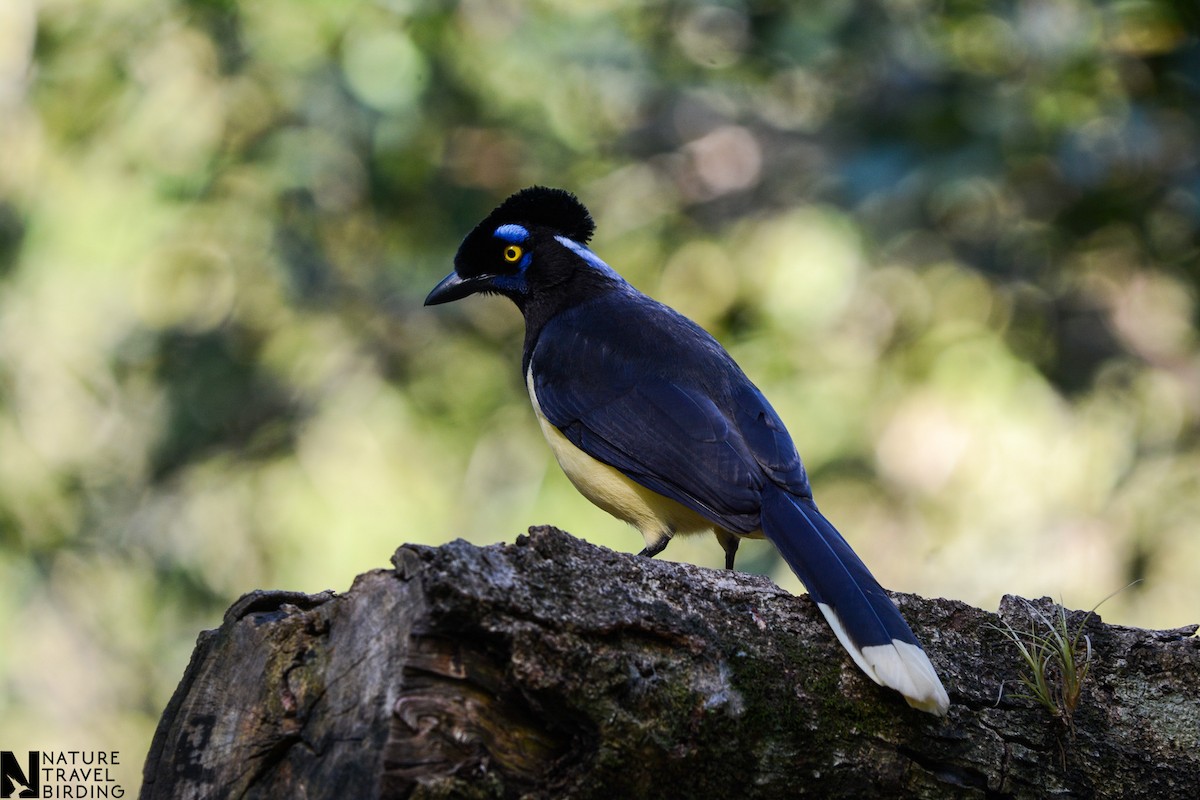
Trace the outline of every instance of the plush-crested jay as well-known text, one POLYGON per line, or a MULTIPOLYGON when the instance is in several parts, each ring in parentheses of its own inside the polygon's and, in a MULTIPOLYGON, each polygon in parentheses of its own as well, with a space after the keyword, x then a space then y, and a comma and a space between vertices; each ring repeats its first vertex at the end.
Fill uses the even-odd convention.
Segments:
POLYGON ((675 535, 712 531, 724 549, 726 566, 732 568, 740 537, 769 539, 802 581, 853 661, 874 681, 899 691, 912 706, 942 716, 948 711, 949 698, 921 645, 889 597, 839 532, 817 509, 803 464, 783 423, 762 394, 715 339, 689 319, 636 290, 586 246, 595 228, 589 212, 570 192, 535 186, 512 195, 467 235, 456 254, 453 271, 427 295, 426 305, 444 303, 478 293, 503 295, 516 303, 526 322, 522 370, 538 422, 558 462, 577 489, 596 505, 637 528, 645 540, 644 556, 659 554, 675 535))

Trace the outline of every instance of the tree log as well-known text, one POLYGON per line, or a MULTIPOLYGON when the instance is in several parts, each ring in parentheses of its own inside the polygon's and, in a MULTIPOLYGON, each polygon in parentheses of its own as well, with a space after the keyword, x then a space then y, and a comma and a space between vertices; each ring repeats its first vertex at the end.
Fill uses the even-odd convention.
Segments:
POLYGON ((1022 660, 998 624, 1029 630, 1031 606, 1048 616, 1057 613, 1048 599, 1031 605, 1006 597, 999 616, 950 600, 894 594, 948 688, 953 706, 945 719, 910 709, 898 694, 875 685, 850 662, 809 597, 788 595, 764 577, 641 558, 594 547, 553 528, 534 528, 514 544, 479 548, 459 540, 438 548, 404 545, 393 556, 394 569, 362 574, 345 595, 254 592, 232 606, 219 629, 201 634, 190 664, 158 727, 144 770, 143 798, 620 798, 969 797, 1192 798, 1200 785, 1200 643, 1194 628, 1154 632, 1104 624, 1096 615, 1068 612, 1071 630, 1081 625, 1091 644, 1090 668, 1078 706, 1069 720, 1022 696, 1022 660))

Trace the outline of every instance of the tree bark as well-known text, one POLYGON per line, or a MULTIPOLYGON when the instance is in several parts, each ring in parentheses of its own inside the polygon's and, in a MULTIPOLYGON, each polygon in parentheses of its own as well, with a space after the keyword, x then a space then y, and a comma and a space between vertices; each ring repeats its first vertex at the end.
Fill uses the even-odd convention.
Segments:
MULTIPOLYGON (((1030 604, 1006 597, 999 616, 954 601, 894 595, 948 687, 952 703, 948 718, 910 710, 898 694, 875 685, 853 665, 808 597, 792 597, 763 577, 640 558, 589 545, 553 528, 535 528, 513 544, 478 548, 460 540, 437 548, 403 545, 392 559, 396 568, 365 573, 345 595, 255 592, 235 603, 219 629, 202 633, 191 661, 159 724, 145 767, 141 798, 615 798, 971 797, 1192 798, 1200 785, 1200 642, 1194 628, 1151 632, 1085 620, 1092 656, 1080 701, 1070 721, 1019 695, 1023 666, 1015 646, 997 626, 1006 620, 1017 631, 1031 630, 1030 604)), ((1044 616, 1058 613, 1047 599, 1033 604, 1044 616)), ((1068 612, 1069 628, 1084 624, 1085 613, 1068 612)))

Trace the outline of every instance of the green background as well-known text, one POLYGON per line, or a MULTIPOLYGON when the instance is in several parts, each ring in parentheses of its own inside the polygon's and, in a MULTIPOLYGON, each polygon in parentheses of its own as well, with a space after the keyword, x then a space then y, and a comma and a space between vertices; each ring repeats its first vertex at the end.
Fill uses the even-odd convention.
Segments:
MULTIPOLYGON (((1100 610, 1107 621, 1164 628, 1200 621, 1200 350, 1196 340, 1200 201, 1200 55, 1195 4, 1159 2, 856 0, 696 3, 343 0, 3 0, 0 4, 0 749, 119 749, 126 789, 135 789, 150 735, 200 630, 217 625, 225 606, 250 588, 346 589, 356 573, 382 566, 401 542, 510 541, 530 524, 554 523, 596 543, 633 552, 641 538, 578 497, 552 461, 530 411, 519 369, 522 320, 508 302, 491 297, 425 310, 422 297, 447 272, 461 236, 510 191, 537 182, 574 190, 598 218, 595 251, 637 285, 711 329, 771 399, 805 455, 819 501, 887 587, 995 608, 1001 594, 1049 595, 1083 609, 1139 578, 1100 610)), ((766 544, 746 543, 738 565, 802 590, 766 544)), ((718 567, 722 550, 708 537, 673 543, 664 556, 718 567)))

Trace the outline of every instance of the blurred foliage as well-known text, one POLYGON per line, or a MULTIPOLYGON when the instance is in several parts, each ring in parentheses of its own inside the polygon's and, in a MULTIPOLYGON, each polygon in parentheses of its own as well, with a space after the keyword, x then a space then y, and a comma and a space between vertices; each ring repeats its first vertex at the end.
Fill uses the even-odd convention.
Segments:
MULTIPOLYGON (((447 271, 459 238, 508 191, 537 182, 576 190, 600 222, 595 250, 640 287, 696 318, 726 344, 787 420, 811 471, 819 501, 887 586, 994 607, 1002 592, 1055 596, 1084 607, 1136 577, 1143 580, 1111 603, 1106 619, 1159 628, 1196 622, 1200 596, 1200 349, 1196 337, 1200 258, 1200 48, 1195 4, 1145 0, 633 2, 375 0, 5 0, 0 6, 0 740, 6 748, 121 748, 129 785, 196 635, 246 589, 342 589, 404 541, 509 540, 530 523, 555 523, 591 540, 633 551, 641 540, 577 496, 552 462, 531 416, 519 371, 521 318, 505 301, 483 299, 423 310, 422 296, 447 271)), ((740 564, 800 588, 767 548, 747 544, 740 564)), ((675 542, 666 555, 717 567, 722 551, 709 539, 675 542)))

